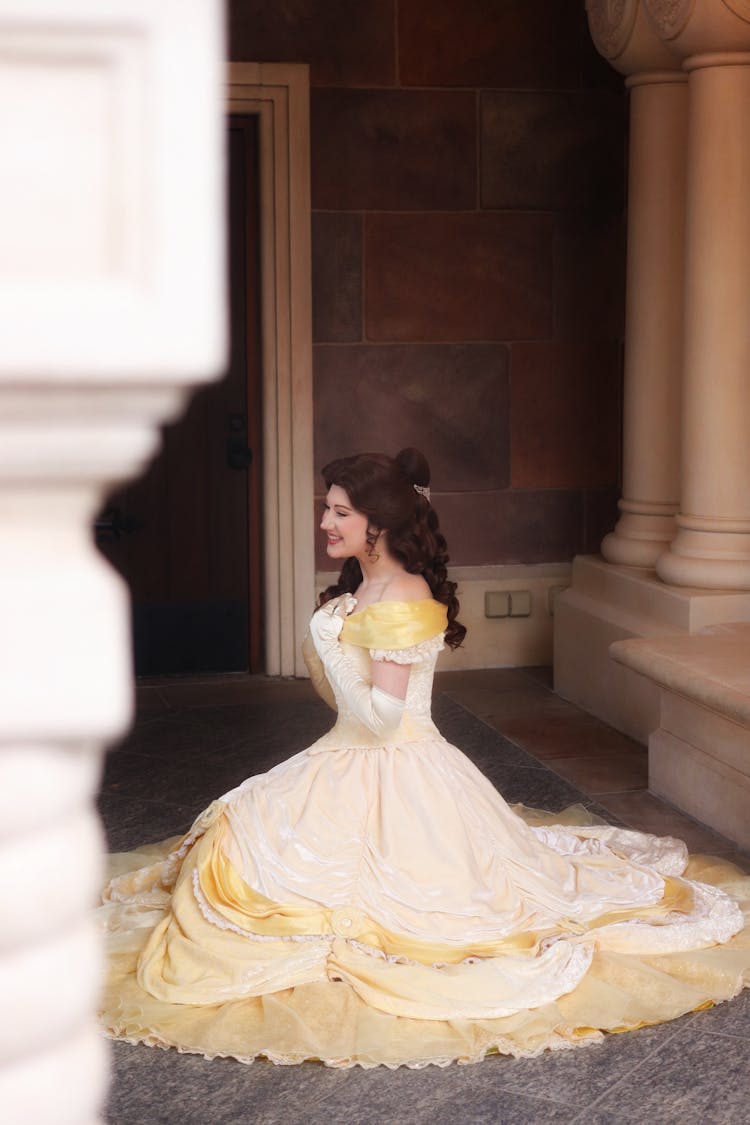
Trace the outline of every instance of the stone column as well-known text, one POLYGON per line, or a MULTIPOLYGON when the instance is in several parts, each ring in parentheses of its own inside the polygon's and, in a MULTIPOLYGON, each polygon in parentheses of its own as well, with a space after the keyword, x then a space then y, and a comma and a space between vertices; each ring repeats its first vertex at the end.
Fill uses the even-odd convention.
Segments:
POLYGON ((105 744, 123 733, 130 721, 132 691, 127 591, 95 549, 91 523, 108 489, 142 470, 158 447, 158 425, 180 413, 190 386, 218 374, 224 353, 222 141, 223 137, 221 4, 216 0, 110 0, 104 5, 78 0, 0 0, 0 423, 0 1111, 6 1125, 81 1125, 99 1120, 107 1078, 107 1047, 95 1023, 101 956, 90 913, 102 876, 103 835, 95 807, 105 744))
POLYGON ((750 3, 746 0, 647 0, 647 7, 660 33, 683 58, 689 77, 688 202, 686 236, 685 343, 684 358, 682 481, 677 535, 657 563, 657 573, 667 584, 714 589, 750 589, 750 334, 747 328, 747 303, 750 286, 750 138, 746 111, 750 101, 750 3))
POLYGON ((587 0, 589 25, 596 48, 626 78, 630 91, 630 126, 623 441, 623 493, 619 504, 621 515, 614 531, 603 539, 601 551, 608 562, 651 569, 676 532, 674 518, 679 506, 680 443, 685 169, 685 150, 687 127, 687 77, 681 72, 679 60, 660 41, 639 0, 614 6, 604 0, 587 0))

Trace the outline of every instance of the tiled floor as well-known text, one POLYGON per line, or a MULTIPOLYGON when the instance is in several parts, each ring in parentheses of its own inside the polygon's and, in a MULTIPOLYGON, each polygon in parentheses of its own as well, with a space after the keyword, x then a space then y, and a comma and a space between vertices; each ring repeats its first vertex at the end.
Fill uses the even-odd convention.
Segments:
MULTIPOLYGON (((332 1070, 313 1064, 284 1068, 258 1061, 254 1066, 114 1043, 114 1079, 106 1121, 113 1125, 296 1125, 429 1123, 439 1125, 555 1123, 681 1125, 748 1125, 750 1121, 750 991, 738 1000, 670 1023, 607 1039, 599 1046, 523 1060, 495 1057, 475 1066, 390 1071, 332 1070)), ((138 719, 130 739, 109 757, 100 804, 113 851, 183 831, 211 798, 306 746, 330 726, 331 715, 305 682, 231 677, 197 682, 149 683, 138 688, 138 719)), ((610 821, 686 839, 692 850, 727 855, 750 872, 750 857, 647 793, 647 755, 641 747, 554 695, 546 669, 441 673, 436 680, 435 718, 442 732, 474 760, 509 800, 556 810, 580 801, 610 821)))

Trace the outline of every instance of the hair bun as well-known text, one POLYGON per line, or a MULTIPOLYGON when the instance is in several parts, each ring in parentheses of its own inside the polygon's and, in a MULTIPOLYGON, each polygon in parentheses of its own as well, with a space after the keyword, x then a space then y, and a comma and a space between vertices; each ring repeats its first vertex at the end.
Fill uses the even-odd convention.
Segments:
POLYGON ((396 455, 395 460, 410 483, 425 487, 430 484, 430 469, 428 461, 420 451, 413 447, 409 447, 402 450, 396 455))

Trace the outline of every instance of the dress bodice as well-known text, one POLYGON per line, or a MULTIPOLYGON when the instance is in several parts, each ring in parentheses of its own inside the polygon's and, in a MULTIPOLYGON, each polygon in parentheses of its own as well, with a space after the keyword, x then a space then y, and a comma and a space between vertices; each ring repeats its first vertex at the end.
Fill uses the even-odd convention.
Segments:
POLYGON ((341 635, 342 648, 363 681, 372 683, 372 661, 390 661, 411 666, 402 722, 396 731, 385 739, 369 730, 353 712, 345 692, 337 685, 332 685, 338 717, 335 727, 320 742, 325 745, 371 746, 396 744, 431 736, 437 732, 431 717, 432 685, 437 658, 444 646, 443 636, 447 623, 446 606, 430 599, 416 602, 379 602, 351 614, 345 620, 341 635))
MULTIPOLYGON (((431 702, 433 678, 438 654, 443 645, 442 637, 438 636, 434 641, 421 642, 416 660, 410 661, 411 669, 402 721, 396 731, 385 740, 386 744, 415 740, 436 733, 431 716, 431 702)), ((375 735, 351 712, 346 696, 334 688, 338 712, 338 720, 332 732, 338 744, 371 746, 384 744, 383 736, 375 735)), ((344 644, 344 650, 356 666, 364 680, 371 682, 371 652, 354 645, 344 644)))

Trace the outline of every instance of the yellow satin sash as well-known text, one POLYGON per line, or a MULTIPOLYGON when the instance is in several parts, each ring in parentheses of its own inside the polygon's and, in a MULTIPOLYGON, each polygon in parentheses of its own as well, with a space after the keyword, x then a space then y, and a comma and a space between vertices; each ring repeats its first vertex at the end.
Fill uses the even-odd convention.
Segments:
POLYGON ((341 635, 342 642, 369 649, 399 650, 408 648, 436 636, 445 631, 447 624, 447 606, 432 599, 411 602, 387 601, 375 603, 358 612, 354 612, 346 618, 341 635))
POLYGON ((422 940, 392 931, 355 909, 273 902, 248 885, 234 866, 222 847, 226 824, 222 821, 200 841, 197 863, 200 886, 208 903, 214 911, 239 928, 269 938, 336 935, 352 939, 390 956, 405 957, 418 963, 429 965, 437 963, 458 964, 469 956, 488 958, 510 954, 534 956, 542 939, 557 934, 583 934, 607 925, 636 918, 655 923, 676 911, 688 913, 693 907, 693 892, 683 879, 664 878, 664 895, 660 901, 649 907, 639 906, 608 912, 582 923, 569 919, 560 919, 558 924, 544 930, 519 932, 491 941, 475 941, 462 945, 443 942, 422 940))

